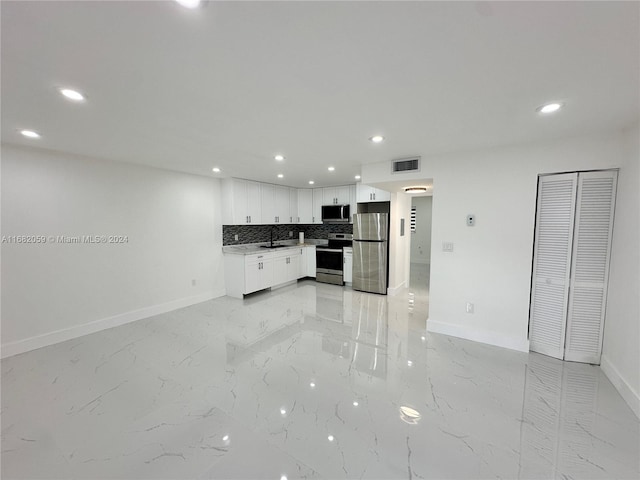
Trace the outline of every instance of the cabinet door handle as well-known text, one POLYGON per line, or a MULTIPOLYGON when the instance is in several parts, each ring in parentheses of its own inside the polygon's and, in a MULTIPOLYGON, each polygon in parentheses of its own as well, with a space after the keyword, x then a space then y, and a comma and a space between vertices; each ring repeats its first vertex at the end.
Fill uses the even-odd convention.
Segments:
POLYGON ((315 223, 315 218, 316 217, 312 216, 312 223, 315 223))
POLYGON ((293 223, 293 217, 290 217, 290 223, 293 223))
POLYGON ((300 223, 300 217, 297 217, 297 223, 300 223))
POLYGON ((249 223, 251 223, 251 216, 247 217, 249 218, 249 223))

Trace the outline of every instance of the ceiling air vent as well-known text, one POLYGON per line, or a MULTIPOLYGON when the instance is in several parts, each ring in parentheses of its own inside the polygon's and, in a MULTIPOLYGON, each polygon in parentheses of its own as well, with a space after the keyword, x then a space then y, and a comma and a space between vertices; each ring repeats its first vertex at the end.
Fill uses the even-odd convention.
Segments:
POLYGON ((411 157, 413 158, 408 158, 396 160, 392 160, 392 174, 400 173, 415 172, 420 171, 420 157, 411 157))

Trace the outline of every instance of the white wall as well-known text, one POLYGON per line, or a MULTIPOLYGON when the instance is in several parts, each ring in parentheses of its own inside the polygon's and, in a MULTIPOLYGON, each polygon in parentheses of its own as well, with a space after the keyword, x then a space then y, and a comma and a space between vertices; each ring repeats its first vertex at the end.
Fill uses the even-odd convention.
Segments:
POLYGON ((432 196, 426 196, 424 197, 412 197, 412 206, 416 206, 416 232, 411 234, 411 263, 430 264, 431 248, 432 212, 432 196))
POLYGON ((401 289, 408 286, 410 273, 410 244, 411 240, 410 235, 410 216, 411 198, 407 195, 403 193, 392 193, 391 198, 390 226, 389 261, 389 284, 388 293, 395 294, 401 289), (404 218, 405 223, 404 236, 400 236, 401 230, 401 219, 404 218))
POLYGON ((625 150, 619 176, 616 200, 608 298, 607 304, 602 361, 602 368, 635 412, 640 418, 640 278, 640 212, 640 143, 639 126, 628 131, 625 138, 625 150))
MULTIPOLYGON (((630 261, 625 270, 620 267, 621 257, 637 258, 638 185, 636 141, 623 131, 560 140, 539 144, 489 149, 473 152, 424 157, 421 173, 406 174, 403 178, 414 180, 433 179, 434 185, 430 282, 430 310, 427 325, 428 330, 528 352, 527 332, 537 180, 537 174, 594 169, 620 168, 621 191, 617 199, 613 249, 614 255, 611 276, 612 286, 619 289, 623 283, 629 283, 629 294, 611 294, 605 327, 605 355, 618 370, 626 383, 637 387, 640 369, 637 359, 639 318, 637 311, 638 281, 638 260, 630 261), (476 214, 476 227, 466 227, 465 216, 471 213, 476 214), (441 252, 442 242, 454 242, 454 253, 441 252), (465 312, 466 301, 475 303, 475 314, 465 312), (612 351, 620 347, 620 353, 614 357, 612 351)), ((391 180, 387 161, 362 167, 362 182, 372 185, 391 180)))
POLYGON ((2 235, 74 236, 79 235, 127 235, 128 244, 58 244, 48 241, 44 244, 2 244, 2 356, 10 355, 208 299, 224 294, 219 181, 203 177, 2 144, 2 235))

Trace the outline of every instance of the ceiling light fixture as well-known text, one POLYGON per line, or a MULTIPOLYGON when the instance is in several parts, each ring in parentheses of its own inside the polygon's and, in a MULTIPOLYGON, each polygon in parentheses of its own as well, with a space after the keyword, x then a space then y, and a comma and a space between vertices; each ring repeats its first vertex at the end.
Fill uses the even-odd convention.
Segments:
POLYGON ((281 179, 285 176, 282 174, 277 174, 277 177, 281 179))
POLYGON ((32 130, 25 129, 20 131, 21 134, 26 137, 36 139, 41 137, 42 136, 38 133, 32 130))
POLYGON ((361 176, 359 175, 355 175, 355 179, 358 180, 362 179, 361 178, 361 176))
POLYGON ((80 102, 85 100, 85 96, 81 93, 75 90, 67 88, 61 88, 59 90, 62 95, 68 99, 73 101, 80 102))
POLYGON ((563 105, 564 104, 555 102, 553 103, 549 103, 541 106, 536 109, 536 111, 540 114, 547 114, 554 113, 561 109, 563 105))
POLYGON ((215 173, 220 173, 221 169, 217 167, 215 167, 211 170, 215 173))
POLYGON ((424 186, 412 186, 408 187, 404 187, 404 191, 407 193, 425 193, 428 189, 430 187, 424 186))
POLYGON ((331 166, 329 168, 328 166, 328 171, 332 172, 335 171, 335 167, 331 166))
POLYGON ((313 180, 309 180, 308 182, 311 186, 312 185, 315 183, 313 180))
POLYGON ((200 0, 175 0, 176 2, 182 6, 190 9, 194 9, 199 7, 202 3, 202 1, 200 0))
POLYGON ((380 143, 384 141, 384 137, 380 135, 375 135, 371 137, 370 138, 369 140, 374 143, 380 143))
POLYGON ((282 155, 280 154, 278 154, 274 156, 274 159, 277 161, 282 161, 286 158, 282 155))

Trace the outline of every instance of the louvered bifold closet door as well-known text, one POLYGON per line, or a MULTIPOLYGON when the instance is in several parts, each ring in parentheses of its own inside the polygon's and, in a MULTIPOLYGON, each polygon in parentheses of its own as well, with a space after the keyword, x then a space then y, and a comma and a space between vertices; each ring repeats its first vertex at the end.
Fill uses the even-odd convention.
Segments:
POLYGON ((607 289, 617 176, 617 171, 579 173, 575 228, 573 246, 571 283, 567 321, 567 335, 565 345, 565 360, 599 364, 600 361, 607 289))
POLYGON ((561 359, 564 355, 565 334, 569 283, 577 181, 577 173, 539 176, 534 255, 530 320, 530 350, 561 359))

